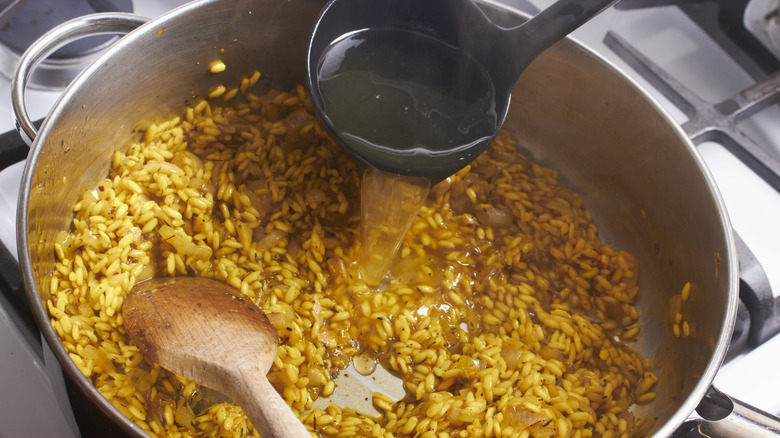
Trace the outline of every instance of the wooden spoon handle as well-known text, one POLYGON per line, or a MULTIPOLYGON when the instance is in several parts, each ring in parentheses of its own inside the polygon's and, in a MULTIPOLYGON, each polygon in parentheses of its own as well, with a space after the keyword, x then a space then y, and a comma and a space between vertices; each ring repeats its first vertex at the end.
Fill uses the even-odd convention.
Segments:
POLYGON ((236 385, 234 399, 242 408, 255 427, 263 438, 311 438, 312 434, 308 431, 277 391, 264 376, 254 375, 250 378, 246 378, 240 383, 236 385))

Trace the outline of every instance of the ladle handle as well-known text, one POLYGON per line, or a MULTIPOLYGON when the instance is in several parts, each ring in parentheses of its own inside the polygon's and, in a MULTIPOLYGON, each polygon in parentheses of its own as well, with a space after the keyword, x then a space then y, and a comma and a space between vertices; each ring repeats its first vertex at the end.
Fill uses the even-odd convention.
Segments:
POLYGON ((534 43, 522 55, 517 61, 518 67, 518 76, 533 59, 559 40, 575 30, 619 0, 559 0, 554 3, 534 16, 526 22, 508 31, 505 42, 508 51, 501 51, 497 53, 512 53, 511 47, 517 47, 518 42, 530 41, 534 43))

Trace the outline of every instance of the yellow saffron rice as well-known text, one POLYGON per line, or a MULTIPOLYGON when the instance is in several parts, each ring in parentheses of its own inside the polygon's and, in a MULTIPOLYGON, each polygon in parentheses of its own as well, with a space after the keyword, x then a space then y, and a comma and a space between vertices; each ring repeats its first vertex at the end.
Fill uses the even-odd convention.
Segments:
POLYGON ((75 206, 72 228, 61 232, 55 245, 58 262, 51 281, 52 299, 46 303, 54 327, 75 364, 117 409, 153 436, 258 436, 238 406, 147 361, 126 336, 120 311, 124 297, 134 284, 152 276, 187 275, 217 278, 258 303, 277 329, 282 343, 268 378, 314 434, 325 437, 629 437, 644 430, 648 423, 631 415, 631 405, 654 400, 652 363, 627 346, 640 333, 635 306, 637 267, 633 256, 603 243, 580 197, 558 184, 556 172, 533 164, 517 151, 513 139, 504 133, 477 161, 433 188, 407 236, 391 275, 379 292, 370 290, 359 277, 359 170, 320 129, 304 89, 253 95, 249 89, 259 76, 256 72, 238 86, 211 90, 212 98, 192 103, 180 115, 147 127, 130 145, 106 145, 117 149, 105 180, 85 194, 75 206), (405 397, 397 402, 382 393, 372 396, 379 417, 333 404, 324 409, 312 407, 315 400, 331 395, 339 383, 333 379, 352 361, 376 362, 404 381, 405 397))

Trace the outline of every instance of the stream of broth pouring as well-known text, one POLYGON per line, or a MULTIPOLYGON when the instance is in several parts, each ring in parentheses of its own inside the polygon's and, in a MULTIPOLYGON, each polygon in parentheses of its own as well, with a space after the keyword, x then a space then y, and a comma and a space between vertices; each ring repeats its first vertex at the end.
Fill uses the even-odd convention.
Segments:
MULTIPOLYGON (((362 160, 384 169, 396 169, 400 173, 419 175, 428 171, 433 175, 442 159, 465 160, 455 155, 492 136, 498 122, 494 112, 494 90, 488 74, 478 63, 459 50, 427 35, 408 30, 382 28, 363 30, 347 34, 333 42, 321 57, 317 75, 326 118, 344 144, 362 160)), ((431 183, 429 178, 397 176, 370 167, 363 175, 361 201, 362 205, 361 232, 362 253, 361 272, 366 282, 375 288, 383 280, 414 218, 425 201, 431 183)))
POLYGON ((426 178, 394 176, 374 168, 368 168, 363 172, 361 186, 361 239, 360 270, 364 280, 371 286, 377 287, 385 277, 413 221, 426 199, 431 184, 426 178))

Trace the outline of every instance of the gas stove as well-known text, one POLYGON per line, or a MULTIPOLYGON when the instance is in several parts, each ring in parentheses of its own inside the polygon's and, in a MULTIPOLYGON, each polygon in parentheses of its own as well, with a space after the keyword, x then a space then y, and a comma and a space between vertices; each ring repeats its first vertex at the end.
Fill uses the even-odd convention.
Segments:
MULTIPOLYGON (((780 360, 780 310, 776 296, 780 295, 780 229, 775 222, 780 216, 780 10, 780 0, 624 0, 575 32, 572 36, 624 71, 661 103, 697 145, 719 187, 738 238, 742 282, 740 316, 727 363, 715 378, 715 386, 725 393, 772 414, 780 414, 780 380, 774 361, 780 360)), ((0 133, 0 172, 0 306, 0 434, 3 438, 49 436, 117 436, 91 412, 95 410, 64 382, 58 364, 40 338, 28 310, 16 264, 15 220, 16 204, 26 150, 14 130, 9 79, 0 77, 0 133)), ((55 85, 43 83, 27 91, 27 105, 33 119, 43 118, 60 94, 55 85)), ((132 0, 132 11, 152 18, 183 4, 185 0, 132 0)), ((502 0, 511 5, 532 14, 551 4, 553 0, 502 0)), ((17 0, 0 4, 17 4, 26 2, 17 0)))

